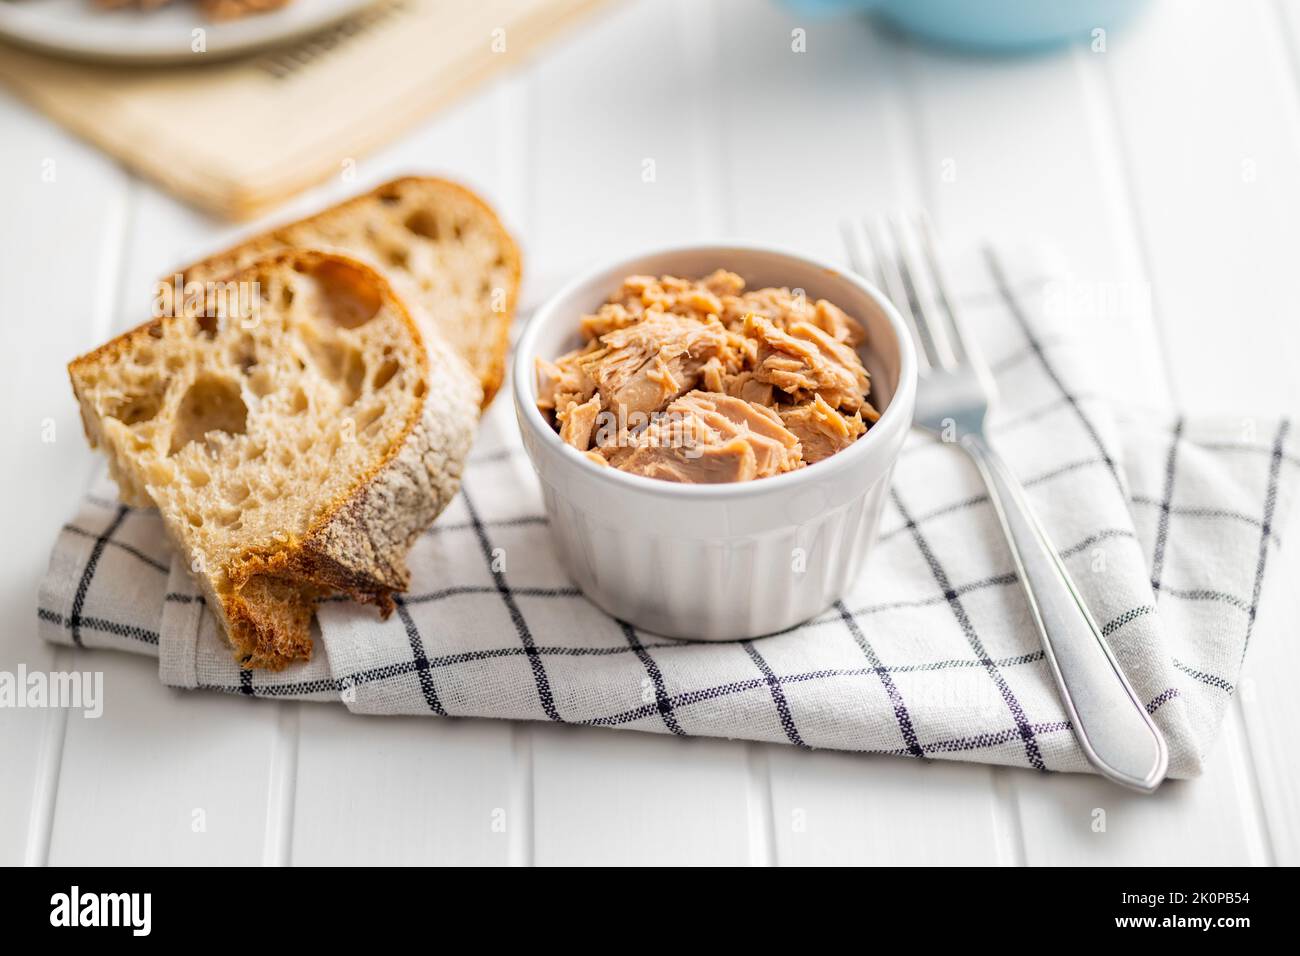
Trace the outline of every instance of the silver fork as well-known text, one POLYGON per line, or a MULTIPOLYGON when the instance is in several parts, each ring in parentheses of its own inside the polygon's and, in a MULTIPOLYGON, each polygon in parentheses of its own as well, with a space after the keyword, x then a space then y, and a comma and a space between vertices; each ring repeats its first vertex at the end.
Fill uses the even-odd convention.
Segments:
POLYGON ((1105 777, 1143 792, 1153 792, 1167 774, 1166 742, 1127 681, 1056 550, 1031 507, 1020 483, 988 442, 984 428, 986 414, 996 398, 995 386, 964 328, 938 256, 928 218, 920 215, 913 224, 895 217, 864 224, 845 223, 844 238, 854 269, 866 277, 875 277, 912 328, 921 375, 916 402, 916 425, 932 433, 955 442, 971 456, 984 482, 1006 538, 1049 664, 1076 736, 1087 758, 1105 777))

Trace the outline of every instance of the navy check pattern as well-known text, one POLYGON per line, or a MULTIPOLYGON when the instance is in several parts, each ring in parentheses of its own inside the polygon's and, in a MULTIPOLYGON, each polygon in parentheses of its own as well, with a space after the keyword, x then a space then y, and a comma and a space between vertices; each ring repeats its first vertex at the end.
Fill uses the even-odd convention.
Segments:
MULTIPOLYGON (((49 641, 156 655, 165 684, 247 696, 341 702, 357 713, 537 719, 674 734, 722 736, 910 757, 971 760, 1048 770, 1087 771, 1059 701, 994 516, 973 467, 953 448, 915 434, 903 450, 874 554, 861 580, 833 607, 801 626, 759 640, 719 644, 662 639, 602 614, 572 586, 552 549, 539 489, 518 442, 512 407, 503 398, 486 415, 461 494, 412 551, 413 586, 388 620, 340 599, 322 604, 314 660, 277 674, 238 670, 184 567, 170 556, 156 513, 120 506, 111 483, 100 481, 58 539, 39 600, 39 627, 49 641)), ((1164 412, 1116 408, 1089 382, 1071 340, 1042 306, 1049 282, 1034 260, 990 249, 952 263, 970 323, 1009 402, 991 424, 993 438, 1022 479, 1128 676, 1169 739, 1174 776, 1196 775, 1234 689, 1291 503, 1299 457, 1286 421, 1211 421, 1164 412)))

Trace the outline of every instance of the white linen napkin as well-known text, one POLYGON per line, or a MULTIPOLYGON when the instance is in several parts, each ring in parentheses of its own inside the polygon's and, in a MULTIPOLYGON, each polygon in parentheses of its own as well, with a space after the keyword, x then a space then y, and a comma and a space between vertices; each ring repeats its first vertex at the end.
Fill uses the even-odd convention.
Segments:
MULTIPOLYGON (((551 720, 656 732, 787 742, 795 745, 1075 771, 1090 770, 1071 732, 990 505, 973 465, 953 446, 914 433, 901 455, 876 548, 862 577, 840 603, 800 628, 746 643, 691 643, 645 634, 598 611, 575 590, 555 557, 534 473, 521 449, 508 388, 485 417, 465 478, 464 490, 411 552, 412 588, 386 622, 371 608, 335 600, 321 606, 314 659, 277 673, 240 670, 182 564, 170 554, 157 513, 121 507, 110 482, 101 480, 59 536, 39 598, 40 633, 49 641, 157 655, 164 684, 255 696, 341 702, 354 712, 551 720)), ((1126 414, 1097 392, 1072 350, 1039 257, 988 247, 951 263, 966 316, 1004 398, 990 424, 991 437, 1022 481, 1131 683, 1169 740, 1172 776, 1196 776, 1234 690, 1294 487, 1297 458, 1286 420, 1185 418, 1173 412, 1126 414)))

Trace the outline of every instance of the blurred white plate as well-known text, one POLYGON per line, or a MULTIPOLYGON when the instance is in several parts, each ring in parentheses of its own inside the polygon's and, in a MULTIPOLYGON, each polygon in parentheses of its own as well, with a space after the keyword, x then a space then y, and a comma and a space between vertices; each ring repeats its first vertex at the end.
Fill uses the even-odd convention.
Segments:
POLYGON ((280 43, 317 31, 369 5, 375 0, 296 0, 280 10, 220 23, 205 19, 190 0, 175 0, 165 8, 151 11, 97 9, 91 0, 0 0, 0 37, 46 51, 84 59, 130 63, 201 62, 242 53, 280 43), (196 27, 205 30, 206 52, 198 55, 192 49, 196 27))

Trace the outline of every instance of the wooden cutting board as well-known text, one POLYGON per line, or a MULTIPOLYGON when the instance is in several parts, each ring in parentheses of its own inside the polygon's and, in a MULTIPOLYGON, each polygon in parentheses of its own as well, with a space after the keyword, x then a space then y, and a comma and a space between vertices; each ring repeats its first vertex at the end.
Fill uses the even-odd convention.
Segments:
POLYGON ((381 0, 359 15, 302 42, 245 59, 184 67, 114 67, 72 63, 0 44, 0 79, 65 125, 177 195, 205 209, 236 220, 254 217, 302 190, 345 169, 348 162, 385 143, 435 109, 523 57, 537 45, 600 4, 604 0, 381 0))

